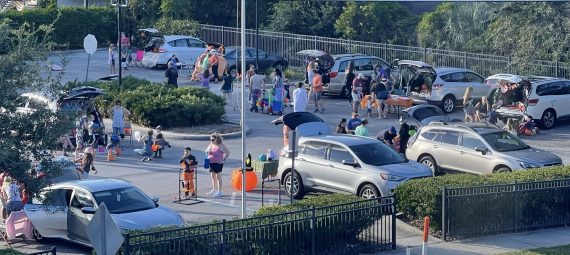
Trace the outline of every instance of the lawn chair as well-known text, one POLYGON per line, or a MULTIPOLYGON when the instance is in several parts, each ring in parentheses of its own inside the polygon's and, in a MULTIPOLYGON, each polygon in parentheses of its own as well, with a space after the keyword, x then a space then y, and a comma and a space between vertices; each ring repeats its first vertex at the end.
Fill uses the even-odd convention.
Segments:
POLYGON ((129 144, 132 146, 133 144, 132 129, 131 123, 125 123, 124 126, 124 139, 127 139, 127 136, 129 140, 129 144))

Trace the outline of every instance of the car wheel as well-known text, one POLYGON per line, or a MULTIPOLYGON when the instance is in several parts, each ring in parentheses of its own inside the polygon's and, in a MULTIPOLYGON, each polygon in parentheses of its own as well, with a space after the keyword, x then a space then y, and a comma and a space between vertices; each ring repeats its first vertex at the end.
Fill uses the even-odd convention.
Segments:
POLYGON ((547 109, 543 114, 541 118, 541 126, 545 129, 550 129, 555 126, 556 120, 556 114, 554 110, 550 109, 547 109))
POLYGON ((380 198, 381 196, 381 195, 377 188, 372 184, 365 184, 360 190, 358 196, 364 199, 369 199, 380 198))
POLYGON ((440 174, 439 171, 437 164, 435 160, 432 156, 423 156, 419 161, 420 164, 427 166, 431 170, 434 175, 436 175, 440 174))
POLYGON ((495 172, 496 173, 502 173, 511 172, 511 169, 507 167, 502 167, 498 168, 495 172))
POLYGON ((32 232, 32 236, 37 242, 41 243, 45 241, 45 238, 36 230, 38 229, 33 228, 32 232))
POLYGON ((291 171, 286 174, 286 175, 284 179, 285 193, 289 196, 291 196, 291 179, 293 179, 293 198, 298 199, 304 198, 303 197, 305 193, 305 192, 303 184, 302 179, 298 173, 296 171, 294 175, 293 176, 292 171, 291 171))
POLYGON ((446 113, 450 113, 454 110, 455 106, 455 98, 452 96, 446 96, 442 101, 442 107, 441 105, 442 110, 446 113))

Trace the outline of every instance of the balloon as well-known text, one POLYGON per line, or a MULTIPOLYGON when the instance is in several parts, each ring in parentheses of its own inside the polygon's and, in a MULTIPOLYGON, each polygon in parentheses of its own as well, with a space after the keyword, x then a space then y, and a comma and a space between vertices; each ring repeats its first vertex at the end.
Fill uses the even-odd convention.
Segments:
POLYGON ((140 141, 142 137, 141 132, 139 131, 135 131, 134 133, 134 137, 136 141, 140 142, 140 141))

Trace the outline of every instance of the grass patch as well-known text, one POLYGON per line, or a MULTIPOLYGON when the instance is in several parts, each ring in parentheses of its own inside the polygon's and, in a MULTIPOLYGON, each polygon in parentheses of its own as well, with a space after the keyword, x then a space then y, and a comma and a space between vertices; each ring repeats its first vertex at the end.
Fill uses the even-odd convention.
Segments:
POLYGON ((542 248, 527 250, 514 252, 504 253, 500 254, 503 255, 570 255, 570 245, 564 245, 562 246, 558 246, 546 248, 542 248))

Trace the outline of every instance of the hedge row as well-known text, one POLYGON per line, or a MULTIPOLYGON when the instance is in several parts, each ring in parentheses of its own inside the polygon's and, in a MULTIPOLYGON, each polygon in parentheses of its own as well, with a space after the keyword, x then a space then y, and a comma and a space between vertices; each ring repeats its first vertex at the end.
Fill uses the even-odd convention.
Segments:
POLYGON ((131 111, 129 119, 131 122, 150 127, 161 125, 166 128, 179 127, 186 127, 219 122, 224 114, 225 99, 203 88, 191 87, 176 88, 159 83, 153 83, 149 81, 132 77, 127 77, 122 80, 122 85, 119 90, 118 81, 106 82, 99 81, 84 83, 70 83, 67 88, 87 85, 103 89, 105 93, 101 96, 97 97, 96 102, 97 106, 103 114, 114 105, 115 99, 120 99, 124 107, 131 111))
POLYGON ((52 24, 54 29, 49 38, 62 49, 78 49, 83 47, 83 38, 88 34, 94 34, 100 45, 108 45, 109 42, 114 43, 117 41, 117 31, 116 10, 112 8, 100 7, 91 7, 88 9, 81 7, 66 7, 61 9, 51 8, 43 8, 27 9, 23 11, 8 11, 0 13, 0 18, 7 18, 11 20, 16 24, 21 25, 26 22, 35 27, 52 24))
POLYGON ((430 178, 410 180, 398 186, 395 191, 397 211, 402 213, 405 217, 412 225, 421 226, 424 216, 431 216, 430 227, 434 233, 441 231, 442 207, 442 191, 444 187, 452 188, 499 184, 511 184, 517 182, 526 182, 562 179, 570 178, 570 167, 553 167, 549 168, 541 168, 510 172, 479 176, 466 174, 455 174, 439 176, 430 178))

